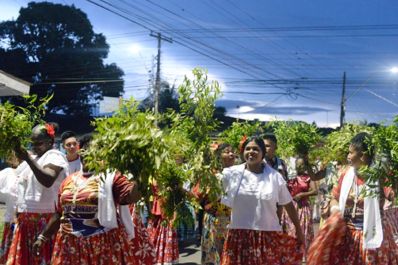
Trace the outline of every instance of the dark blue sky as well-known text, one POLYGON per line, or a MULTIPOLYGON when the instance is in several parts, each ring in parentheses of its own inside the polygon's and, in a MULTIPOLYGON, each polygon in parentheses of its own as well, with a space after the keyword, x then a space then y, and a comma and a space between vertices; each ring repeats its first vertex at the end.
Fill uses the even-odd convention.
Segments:
MULTIPOLYGON (((398 112, 398 77, 389 72, 390 67, 398 66, 398 0, 373 1, 365 0, 335 0, 331 1, 285 0, 262 1, 206 0, 163 1, 149 0, 136 0, 93 1, 113 10, 145 26, 145 28, 117 16, 87 1, 62 0, 53 2, 72 4, 86 12, 96 31, 104 33, 111 47, 108 62, 115 62, 125 71, 125 97, 133 96, 140 99, 147 95, 149 72, 154 65, 153 57, 156 53, 156 39, 149 36, 149 28, 173 39, 173 43, 163 43, 162 56, 162 78, 178 85, 184 75, 196 66, 207 68, 211 78, 219 80, 225 94, 218 104, 226 106, 230 115, 249 118, 270 119, 275 118, 304 120, 310 122, 315 121, 322 126, 338 124, 343 71, 347 72, 347 121, 390 121, 398 112)), ((26 6, 27 2, 22 0, 8 1, 1 0, 0 20, 17 17, 20 6, 26 6)))

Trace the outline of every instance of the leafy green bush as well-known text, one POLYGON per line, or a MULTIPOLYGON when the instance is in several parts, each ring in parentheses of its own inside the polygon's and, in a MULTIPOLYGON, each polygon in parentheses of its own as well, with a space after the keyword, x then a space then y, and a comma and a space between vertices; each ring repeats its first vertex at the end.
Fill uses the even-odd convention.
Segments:
POLYGON ((375 130, 372 128, 364 125, 346 124, 344 126, 326 136, 324 140, 324 145, 321 151, 321 157, 324 162, 329 162, 336 161, 341 164, 346 164, 347 160, 348 151, 351 139, 357 134, 361 132, 367 132, 371 134, 375 130))
POLYGON ((7 158, 15 147, 19 143, 26 147, 30 141, 30 137, 32 132, 32 128, 36 125, 45 122, 40 118, 44 115, 46 104, 51 100, 52 96, 49 96, 42 99, 38 100, 37 96, 24 96, 26 103, 26 107, 19 107, 7 102, 0 104, 0 158, 7 158))
POLYGON ((243 136, 251 137, 252 136, 257 135, 261 135, 264 131, 264 129, 262 123, 258 121, 254 122, 245 121, 243 122, 235 121, 237 122, 232 123, 231 127, 225 130, 219 135, 223 142, 225 142, 231 144, 235 150, 238 150, 240 142, 241 141, 243 136))
POLYGON ((273 128, 275 134, 278 140, 278 147, 277 151, 280 156, 285 159, 296 155, 305 155, 320 142, 322 138, 318 131, 317 126, 303 122, 297 121, 275 121, 268 124, 269 127, 273 128))
POLYGON ((135 180, 139 181, 147 200, 150 195, 150 187, 152 180, 159 186, 160 194, 165 203, 164 210, 166 215, 171 218, 173 213, 180 207, 187 198, 186 194, 181 190, 184 183, 196 184, 199 180, 204 188, 212 186, 211 191, 220 190, 210 175, 213 161, 210 146, 211 141, 210 134, 217 126, 217 122, 212 119, 216 100, 220 93, 220 89, 217 82, 209 83, 205 71, 201 69, 193 69, 194 79, 185 78, 179 89, 181 115, 173 112, 156 116, 151 111, 141 112, 138 108, 138 102, 133 99, 123 104, 113 116, 108 118, 100 118, 95 120, 95 133, 90 148, 85 151, 85 159, 90 167, 101 173, 107 170, 118 170, 125 174, 129 173, 133 174, 135 180), (156 125, 161 124, 165 126, 161 129, 156 125), (183 159, 184 163, 176 162, 183 159))

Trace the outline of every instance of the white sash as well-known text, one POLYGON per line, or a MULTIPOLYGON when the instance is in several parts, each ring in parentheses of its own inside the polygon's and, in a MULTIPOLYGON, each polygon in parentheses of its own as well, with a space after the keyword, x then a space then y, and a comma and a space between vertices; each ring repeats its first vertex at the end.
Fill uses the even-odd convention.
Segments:
MULTIPOLYGON (((117 213, 113 196, 112 190, 115 174, 116 176, 115 172, 111 172, 107 171, 105 181, 100 180, 99 183, 98 209, 98 219, 101 225, 109 229, 118 228, 117 217, 117 213)), ((129 240, 133 239, 135 235, 134 232, 134 226, 132 216, 130 213, 128 205, 119 205, 119 212, 122 222, 129 237, 129 240)))
MULTIPOLYGON (((364 199, 364 212, 363 235, 363 249, 375 249, 380 247, 383 240, 383 233, 381 217, 379 205, 378 188, 369 188, 371 187, 365 183, 365 191, 367 196, 364 199)), ((348 196, 355 178, 356 173, 354 168, 350 166, 350 168, 345 175, 342 183, 341 188, 339 200, 339 207, 342 214, 344 214, 345 207, 348 196)))

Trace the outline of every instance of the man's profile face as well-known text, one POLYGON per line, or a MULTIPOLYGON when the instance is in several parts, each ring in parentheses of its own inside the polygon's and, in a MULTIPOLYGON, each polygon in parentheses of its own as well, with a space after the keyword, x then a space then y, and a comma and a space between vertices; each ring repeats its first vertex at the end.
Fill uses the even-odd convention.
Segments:
POLYGON ((265 154, 267 159, 271 159, 274 158, 276 149, 276 144, 272 141, 268 139, 264 139, 265 148, 266 150, 266 154, 265 154))

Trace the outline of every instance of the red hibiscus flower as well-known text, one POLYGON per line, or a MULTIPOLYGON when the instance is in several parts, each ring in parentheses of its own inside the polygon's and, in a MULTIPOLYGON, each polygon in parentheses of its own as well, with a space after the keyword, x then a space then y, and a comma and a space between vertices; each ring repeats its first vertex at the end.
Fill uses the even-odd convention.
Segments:
POLYGON ((55 136, 55 131, 53 126, 51 124, 47 124, 46 122, 45 126, 46 132, 47 130, 47 135, 51 137, 53 140, 55 136))

